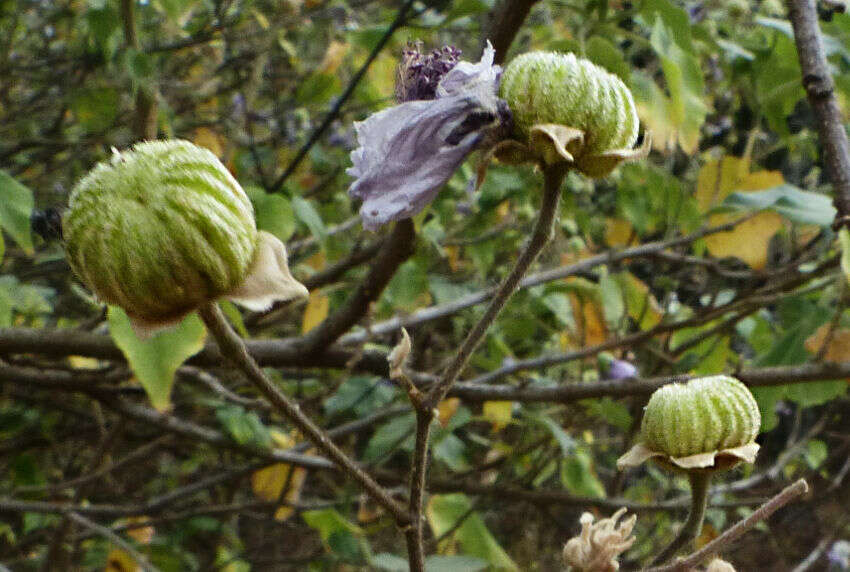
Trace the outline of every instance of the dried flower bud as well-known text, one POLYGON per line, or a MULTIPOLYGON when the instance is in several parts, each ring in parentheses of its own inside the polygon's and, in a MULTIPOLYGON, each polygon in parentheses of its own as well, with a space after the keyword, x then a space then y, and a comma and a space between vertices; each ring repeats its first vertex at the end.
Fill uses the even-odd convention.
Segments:
POLYGON ((224 296, 255 310, 267 307, 273 300, 284 300, 306 295, 306 289, 289 274, 284 246, 276 237, 256 230, 252 205, 244 191, 213 153, 183 140, 144 142, 99 164, 74 187, 63 221, 67 257, 76 274, 104 301, 123 307, 141 333, 171 325, 202 304, 224 296))
POLYGON ((573 569, 582 572, 611 572, 619 569, 618 556, 630 548, 636 539, 631 533, 636 521, 636 515, 632 516, 618 524, 618 520, 626 512, 626 508, 621 508, 612 517, 601 520, 594 524, 593 514, 585 513, 581 516, 580 521, 582 528, 580 535, 569 540, 563 550, 563 556, 565 563, 573 569))
POLYGON ((649 458, 658 457, 678 467, 688 469, 701 468, 726 469, 742 460, 753 462, 759 447, 754 441, 759 431, 761 420, 757 403, 746 386, 736 379, 723 375, 693 379, 685 384, 671 384, 663 386, 652 395, 645 411, 641 428, 641 442, 618 460, 618 467, 637 465, 649 458))
POLYGON ((398 69, 396 84, 396 98, 399 103, 417 100, 432 100, 437 98, 437 88, 440 81, 445 75, 459 63, 462 51, 453 46, 445 46, 440 49, 435 49, 427 54, 423 54, 421 41, 410 45, 403 51, 402 60, 398 69))
POLYGON ((532 155, 548 164, 566 162, 587 176, 598 177, 606 175, 621 162, 645 156, 648 151, 647 140, 641 149, 632 149, 638 137, 639 122, 631 92, 619 78, 590 62, 574 55, 545 52, 532 52, 517 57, 509 63, 504 72, 500 88, 500 96, 506 100, 513 114, 514 136, 530 149, 532 155))

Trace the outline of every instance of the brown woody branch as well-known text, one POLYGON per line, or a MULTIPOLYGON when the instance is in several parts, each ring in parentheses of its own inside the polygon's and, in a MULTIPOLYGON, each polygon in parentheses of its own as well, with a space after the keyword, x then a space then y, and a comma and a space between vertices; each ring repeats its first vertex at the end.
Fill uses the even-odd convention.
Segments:
POLYGON ((814 0, 788 0, 789 15, 793 28, 802 75, 802 83, 816 118, 819 136, 823 149, 823 160, 826 172, 833 185, 834 191, 834 202, 838 213, 835 226, 850 226, 850 147, 843 120, 834 91, 834 82, 829 72, 822 39, 819 29, 816 5, 814 0))

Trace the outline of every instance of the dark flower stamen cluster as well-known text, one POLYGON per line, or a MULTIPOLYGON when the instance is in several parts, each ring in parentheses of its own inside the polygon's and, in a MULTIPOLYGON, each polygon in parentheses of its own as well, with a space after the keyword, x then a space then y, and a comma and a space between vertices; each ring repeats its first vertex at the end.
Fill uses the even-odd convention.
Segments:
POLYGON ((396 87, 396 98, 399 103, 417 100, 432 100, 436 98, 437 87, 443 76, 456 66, 462 53, 458 48, 451 46, 435 49, 427 54, 423 54, 421 42, 409 44, 402 54, 402 61, 399 66, 396 87))

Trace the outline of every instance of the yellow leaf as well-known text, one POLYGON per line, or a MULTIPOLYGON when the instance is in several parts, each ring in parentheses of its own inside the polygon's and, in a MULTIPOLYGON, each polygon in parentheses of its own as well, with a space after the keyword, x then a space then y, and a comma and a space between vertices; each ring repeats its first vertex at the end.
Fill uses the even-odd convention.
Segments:
MULTIPOLYGON (((607 338, 608 333, 603 312, 597 301, 591 296, 577 290, 568 294, 572 309, 573 316, 576 322, 577 331, 574 332, 573 341, 577 347, 584 347, 602 344, 607 338)), ((575 278, 567 278, 566 283, 575 282, 575 278)))
POLYGON ((512 416, 513 402, 509 401, 488 401, 483 404, 483 417, 492 424, 492 428, 494 432, 500 430, 510 423, 512 416))
POLYGON ((496 213, 500 221, 504 220, 509 214, 510 210, 510 200, 505 200, 500 203, 496 209, 496 213))
POLYGON ((101 366, 97 359, 88 357, 80 356, 69 356, 68 361, 71 366, 77 369, 97 369, 101 366))
POLYGON ((208 149, 218 157, 224 157, 224 148, 221 136, 211 129, 206 127, 200 127, 195 130, 193 137, 193 142, 197 145, 208 149))
MULTIPOLYGON (((743 158, 726 157, 719 161, 713 161, 704 165, 699 172, 696 193, 697 202, 701 212, 705 212, 721 204, 728 195, 734 192, 751 192, 767 189, 781 184, 785 181, 779 171, 761 171, 749 173, 749 161, 743 158)), ((710 254, 719 258, 733 256, 742 260, 755 269, 761 269, 766 266, 768 259, 768 248, 772 237, 783 228, 783 221, 780 215, 773 212, 763 212, 739 225, 733 231, 712 234, 705 238, 705 244, 710 254)), ((740 215, 726 214, 720 214, 709 217, 709 226, 715 226, 738 219, 740 215)))
POLYGON ((252 489, 255 495, 263 500, 270 501, 276 501, 281 498, 283 488, 287 481, 291 467, 288 463, 278 463, 253 472, 251 479, 252 489))
POLYGON ((620 247, 629 246, 637 244, 637 237, 633 230, 632 226, 627 220, 618 218, 606 218, 606 224, 605 239, 607 244, 611 247, 620 247))
POLYGON ((450 269, 454 272, 458 272, 461 267, 460 254, 460 247, 455 245, 450 245, 445 247, 445 250, 447 257, 450 269))
POLYGON ((307 333, 319 324, 327 317, 329 310, 329 298, 325 295, 317 291, 310 294, 306 308, 303 316, 302 325, 302 333, 307 333))
POLYGON ((325 267, 326 263, 326 258, 325 254, 323 250, 319 250, 313 255, 306 259, 306 263, 309 267, 315 271, 320 271, 325 267))
POLYGON ((829 340, 826 339, 831 327, 831 324, 825 324, 819 328, 816 332, 805 341, 805 349, 816 356, 824 345, 828 341, 827 348, 823 356, 826 361, 831 362, 841 362, 850 361, 850 329, 841 328, 837 328, 833 331, 829 340))
POLYGON ((460 398, 450 398, 442 401, 437 408, 438 414, 437 418, 441 426, 445 428, 456 412, 460 404, 460 398))
MULTIPOLYGON (((141 527, 128 529, 126 534, 141 544, 149 544, 153 538, 155 531, 153 526, 148 525, 141 527)), ((146 516, 140 516, 138 517, 130 517, 125 520, 126 523, 139 524, 146 523, 151 519, 146 516)))
POLYGON ((293 447, 296 442, 296 438, 291 434, 282 431, 279 429, 273 428, 269 431, 273 442, 278 448, 285 449, 293 447))
POLYGON ((121 549, 113 548, 109 553, 107 557, 107 561, 104 572, 139 572, 141 569, 132 557, 128 553, 121 549))
POLYGON ((319 66, 319 70, 324 73, 333 73, 337 71, 349 49, 348 44, 333 40, 328 46, 324 55, 323 60, 319 66))

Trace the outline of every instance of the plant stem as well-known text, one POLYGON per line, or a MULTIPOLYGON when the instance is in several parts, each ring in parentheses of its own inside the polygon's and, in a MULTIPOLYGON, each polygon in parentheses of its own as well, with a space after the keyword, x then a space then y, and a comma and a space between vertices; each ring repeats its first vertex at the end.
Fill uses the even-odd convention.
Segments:
POLYGON ((554 223, 560 202, 560 189, 566 170, 557 166, 544 169, 544 192, 539 214, 530 240, 511 271, 493 296, 484 314, 469 333, 459 349, 457 355, 444 373, 441 380, 430 391, 425 401, 433 409, 443 400, 451 387, 461 374, 471 356, 482 340, 486 332, 495 320, 507 302, 518 287, 521 280, 541 251, 551 238, 554 232, 554 223))
POLYGON ((749 516, 742 520, 694 553, 669 565, 650 569, 645 572, 669 572, 690 570, 711 556, 720 552, 760 522, 768 518, 779 509, 809 491, 807 482, 803 479, 799 479, 763 504, 749 516))
POLYGON ((398 503, 378 483, 332 442, 327 434, 302 412, 298 404, 294 402, 269 380, 248 352, 242 340, 227 321, 217 304, 211 303, 200 308, 199 314, 219 346, 222 355, 234 363, 273 405, 311 442, 346 474, 356 481, 380 504, 394 516, 399 526, 406 526, 410 520, 407 510, 398 503))
POLYGON ((517 288, 521 280, 541 251, 552 237, 560 199, 560 189, 566 170, 561 167, 544 168, 544 189, 541 207, 531 238, 511 271, 497 290, 484 313, 465 339, 454 359, 439 382, 426 394, 417 407, 417 429, 411 473, 409 498, 410 526, 406 533, 410 572, 424 572, 423 519, 423 505, 425 489, 430 430, 434 410, 444 398, 465 367, 469 359, 500 312, 517 288))
POLYGON ((662 564, 670 559, 685 545, 696 538, 701 532, 707 506, 709 486, 711 478, 711 473, 699 471, 693 471, 688 474, 691 488, 691 506, 688 519, 674 540, 652 561, 652 565, 662 564))

